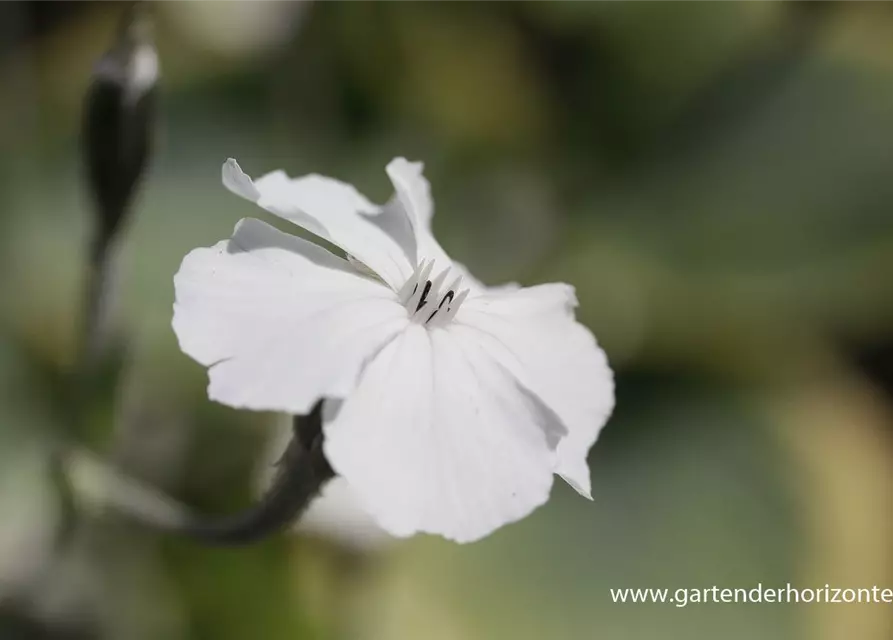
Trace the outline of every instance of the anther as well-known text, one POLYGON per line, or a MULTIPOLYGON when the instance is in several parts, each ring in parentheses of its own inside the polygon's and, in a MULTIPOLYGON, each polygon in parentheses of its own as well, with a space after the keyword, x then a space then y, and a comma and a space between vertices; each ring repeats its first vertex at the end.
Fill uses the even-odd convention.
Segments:
POLYGON ((425 285, 420 299, 418 303, 415 312, 419 311, 426 302, 427 300, 427 296, 430 291, 432 286, 432 281, 428 280, 425 285))
POLYGON ((454 300, 448 305, 448 309, 443 316, 438 318, 439 322, 444 323, 449 322, 456 314, 458 310, 467 297, 470 290, 466 289, 458 294, 454 300))
POLYGON ((398 297, 410 314, 411 320, 431 328, 441 326, 448 322, 453 318, 468 294, 468 290, 459 288, 462 281, 461 274, 457 275, 448 286, 444 285, 451 269, 448 267, 429 280, 434 266, 434 260, 420 262, 414 271, 412 278, 403 285, 398 293, 398 297))
MULTIPOLYGON (((407 309, 418 309, 417 305, 421 296, 421 291, 417 285, 411 294, 409 295, 405 303, 404 303, 407 309)), ((433 260, 422 266, 419 274, 416 279, 416 283, 427 281, 434 266, 434 262, 433 260)))
MULTIPOLYGON (((430 323, 437 313, 443 308, 445 304, 453 300, 454 296, 454 291, 450 290, 441 300, 439 306, 427 317, 426 324, 430 323)), ((447 310, 449 310, 449 306, 447 306, 447 310)))

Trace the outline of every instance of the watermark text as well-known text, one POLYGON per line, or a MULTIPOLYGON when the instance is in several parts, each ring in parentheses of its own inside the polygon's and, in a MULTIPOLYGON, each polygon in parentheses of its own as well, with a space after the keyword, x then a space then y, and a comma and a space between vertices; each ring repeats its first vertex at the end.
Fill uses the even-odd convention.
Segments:
POLYGON ((788 583, 785 587, 766 587, 760 583, 751 588, 725 588, 717 586, 694 588, 610 588, 611 599, 615 603, 660 603, 671 604, 679 608, 693 604, 716 603, 823 603, 835 604, 840 603, 887 604, 893 603, 893 589, 876 586, 855 588, 838 588, 827 584, 816 588, 797 588, 788 583))

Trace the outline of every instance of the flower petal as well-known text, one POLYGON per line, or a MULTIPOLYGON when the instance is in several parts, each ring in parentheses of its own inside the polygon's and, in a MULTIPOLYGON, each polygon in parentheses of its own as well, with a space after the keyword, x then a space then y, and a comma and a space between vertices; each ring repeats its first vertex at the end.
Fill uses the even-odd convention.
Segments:
POLYGON ((422 162, 411 162, 401 157, 397 157, 386 166, 386 171, 395 189, 395 195, 404 210, 408 215, 413 229, 430 229, 431 221, 433 214, 433 204, 431 193, 430 184, 423 174, 424 166, 422 162))
POLYGON ((379 216, 382 220, 381 227, 386 229, 401 245, 410 247, 416 263, 422 260, 433 260, 441 268, 451 267, 455 273, 462 275, 464 286, 476 294, 484 291, 499 292, 515 290, 520 287, 515 283, 509 283, 495 287, 488 287, 475 278, 464 265, 452 260, 434 237, 432 227, 434 208, 430 184, 423 174, 424 164, 420 162, 412 162, 398 156, 385 167, 395 189, 395 195, 379 216), (403 239, 411 232, 415 235, 411 240, 403 239))
POLYGON ((439 269, 450 267, 453 263, 434 237, 431 229, 434 208, 431 192, 430 184, 423 174, 423 162, 411 162, 399 156, 387 164, 386 170, 395 190, 395 194, 382 213, 382 217, 388 220, 388 228, 400 230, 395 237, 402 238, 407 236, 406 226, 412 235, 412 240, 397 240, 406 246, 411 246, 417 261, 433 259, 439 269), (401 218, 406 223, 397 223, 401 218))
POLYGON ((392 291, 379 282, 358 275, 347 262, 311 242, 283 233, 259 220, 244 219, 237 225, 232 239, 208 248, 196 249, 186 256, 175 278, 176 298, 173 325, 183 351, 210 369, 210 399, 235 407, 305 414, 321 396, 343 397, 353 389, 362 364, 407 324, 407 315, 392 291))
POLYGON ((414 265, 422 260, 434 260, 438 270, 450 267, 455 274, 462 275, 463 286, 476 294, 488 290, 492 292, 517 289, 518 285, 510 283, 501 286, 488 288, 471 274, 465 266, 451 259, 433 235, 432 224, 434 208, 429 181, 423 175, 423 162, 411 162, 401 157, 391 160, 386 169, 395 190, 395 195, 378 216, 370 216, 404 248, 414 265))
MULTIPOLYGON (((422 162, 410 162, 403 158, 395 158, 385 168, 394 188, 394 194, 388 203, 375 212, 367 213, 367 219, 388 234, 402 249, 410 263, 414 266, 419 263, 418 246, 418 229, 429 228, 429 223, 433 210, 429 184, 422 174, 423 166, 422 162)), ((448 266, 448 261, 441 261, 444 266, 448 266)))
POLYGON ((357 388, 325 424, 325 453, 336 472, 345 477, 366 509, 392 534, 405 537, 416 532, 436 533, 460 542, 476 540, 504 524, 522 518, 549 498, 555 447, 563 433, 545 408, 472 342, 464 342, 446 330, 428 330, 412 324, 382 350, 365 369, 357 388))
POLYGON ((392 160, 385 169, 394 187, 394 196, 376 213, 367 214, 367 219, 389 235, 403 250, 411 264, 417 265, 421 259, 428 260, 432 259, 443 268, 450 267, 450 260, 431 234, 430 222, 433 212, 433 203, 430 192, 430 185, 422 174, 423 162, 409 162, 403 157, 392 160))
POLYGON ((369 218, 380 214, 381 208, 368 200, 352 186, 333 179, 314 174, 291 179, 282 170, 269 173, 254 181, 242 171, 235 160, 229 158, 222 168, 223 184, 231 191, 255 203, 274 214, 292 222, 339 247, 369 267, 394 289, 399 288, 411 274, 415 266, 397 241, 369 218))
POLYGON ((571 286, 560 284, 549 284, 512 291, 492 292, 468 299, 459 311, 450 330, 459 334, 474 333, 491 356, 514 375, 520 384, 536 395, 561 419, 569 434, 559 445, 556 471, 583 496, 590 497, 590 482, 587 455, 615 405, 613 376, 605 355, 588 329, 574 320, 574 309, 577 303, 571 286))

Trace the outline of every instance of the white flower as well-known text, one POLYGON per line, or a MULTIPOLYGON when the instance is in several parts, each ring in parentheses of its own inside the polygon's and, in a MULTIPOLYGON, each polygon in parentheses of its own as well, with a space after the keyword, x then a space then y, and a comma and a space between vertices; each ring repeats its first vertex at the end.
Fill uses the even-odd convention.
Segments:
POLYGON ((222 168, 226 188, 343 249, 348 259, 252 218, 240 220, 231 239, 187 254, 175 279, 176 298, 173 325, 183 351, 210 369, 209 398, 233 407, 303 414, 324 397, 324 452, 331 465, 385 530, 399 537, 427 531, 458 541, 472 541, 523 517, 547 500, 555 472, 588 497, 590 482, 586 456, 613 407, 613 378, 605 357, 589 331, 574 320, 574 288, 564 284, 487 289, 447 256, 431 234, 433 206, 421 164, 398 158, 386 167, 396 193, 385 206, 374 205, 349 185, 316 174, 292 179, 279 170, 253 181, 230 159, 222 168))

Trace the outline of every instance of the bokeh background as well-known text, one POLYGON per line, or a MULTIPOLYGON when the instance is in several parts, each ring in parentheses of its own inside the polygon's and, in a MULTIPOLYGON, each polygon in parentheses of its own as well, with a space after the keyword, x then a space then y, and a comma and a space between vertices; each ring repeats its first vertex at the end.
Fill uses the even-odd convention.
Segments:
POLYGON ((79 147, 82 106, 93 62, 111 44, 120 3, 0 2, 0 486, 0 638, 443 640, 734 639, 877 640, 893 638, 893 606, 880 604, 614 604, 609 587, 893 586, 893 7, 880 3, 345 3, 305 2, 162 2, 152 7, 161 72, 156 149, 132 217, 117 243, 114 336, 86 427, 70 420, 91 215, 79 147), (214 548, 152 532, 114 514, 96 491, 116 468, 129 477, 203 513, 227 513, 250 503, 271 467, 286 419, 220 407, 206 400, 204 370, 179 352, 170 324, 174 274, 187 251, 225 239, 241 216, 270 217, 221 188, 220 164, 231 155, 252 175, 282 167, 293 175, 319 171, 353 183, 378 202, 390 196, 383 166, 397 154, 425 161, 436 204, 435 229, 448 251, 488 283, 564 280, 577 286, 580 319, 596 333, 617 373, 617 409, 591 456, 595 500, 591 504, 557 481, 549 505, 473 546, 458 546, 430 536, 389 542, 340 494, 315 507, 303 530, 241 549, 214 548), (87 482, 61 482, 51 451, 59 440, 80 442, 92 453, 87 482))

